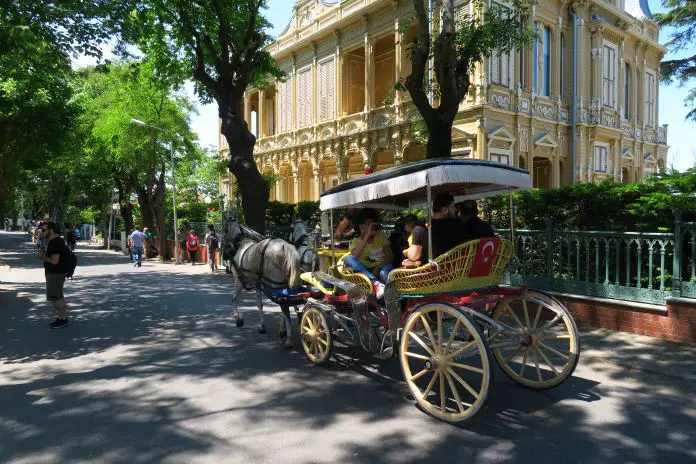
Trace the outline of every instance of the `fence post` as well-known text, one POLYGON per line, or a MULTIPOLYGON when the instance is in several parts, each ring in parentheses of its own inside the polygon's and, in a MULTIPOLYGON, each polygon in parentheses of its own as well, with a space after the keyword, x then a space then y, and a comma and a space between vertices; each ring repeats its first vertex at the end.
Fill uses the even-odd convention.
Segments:
POLYGON ((553 219, 549 216, 545 217, 546 235, 546 240, 547 248, 546 253, 547 257, 546 262, 546 277, 550 279, 553 277, 553 219))
POLYGON ((675 219, 674 230, 674 248, 673 265, 672 296, 678 297, 681 296, 681 269, 682 247, 682 212, 678 209, 673 210, 675 219))

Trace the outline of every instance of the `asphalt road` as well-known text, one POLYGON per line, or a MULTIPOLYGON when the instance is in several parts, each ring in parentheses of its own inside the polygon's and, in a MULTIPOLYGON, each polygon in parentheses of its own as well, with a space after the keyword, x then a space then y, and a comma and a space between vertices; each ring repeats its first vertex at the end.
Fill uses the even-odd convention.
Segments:
POLYGON ((23 235, 0 233, 0 256, 13 270, 0 273, 0 462, 178 462, 284 463, 557 462, 694 462, 696 458, 696 388, 691 381, 621 367, 612 362, 612 354, 582 358, 574 376, 560 387, 542 392, 529 391, 511 382, 498 369, 486 409, 464 426, 441 423, 421 412, 407 396, 397 360, 380 362, 343 348, 329 368, 310 366, 301 351, 284 349, 277 339, 279 309, 269 303, 267 336, 256 333, 258 319, 251 294, 245 297, 246 327, 237 329, 230 313, 230 277, 222 273, 211 275, 203 267, 161 265, 149 262, 135 270, 122 255, 78 246, 79 264, 75 279, 66 289, 75 324, 65 329, 50 331, 46 325, 56 317, 44 298, 43 271, 23 235))

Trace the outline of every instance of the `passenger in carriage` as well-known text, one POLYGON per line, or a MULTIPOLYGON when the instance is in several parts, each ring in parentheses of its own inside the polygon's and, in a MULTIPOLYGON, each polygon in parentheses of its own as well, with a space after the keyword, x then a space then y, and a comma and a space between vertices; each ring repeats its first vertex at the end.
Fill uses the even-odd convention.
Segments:
POLYGON ((350 244, 350 253, 343 258, 343 264, 367 276, 372 282, 375 295, 379 298, 383 297, 384 287, 384 282, 387 282, 389 274, 393 268, 391 263, 393 259, 390 243, 384 231, 377 228, 377 224, 379 217, 377 211, 367 208, 355 219, 360 232, 360 237, 353 239, 350 244))
POLYGON ((458 215, 463 224, 466 241, 475 240, 488 237, 494 237, 495 233, 491 225, 478 217, 478 210, 476 201, 472 200, 467 200, 457 205, 458 215))
POLYGON ((427 229, 416 216, 411 214, 404 217, 404 227, 409 236, 407 241, 408 247, 402 251, 402 266, 417 266, 428 259, 428 234, 427 229))
POLYGON ((431 226, 433 258, 440 256, 463 242, 467 241, 466 229, 463 226, 462 222, 456 217, 457 211, 454 202, 454 197, 447 193, 438 193, 433 200, 433 204, 431 226))
POLYGON ((344 239, 353 238, 356 232, 357 227, 356 221, 362 212, 363 208, 347 208, 344 216, 334 232, 334 238, 339 240, 344 239))

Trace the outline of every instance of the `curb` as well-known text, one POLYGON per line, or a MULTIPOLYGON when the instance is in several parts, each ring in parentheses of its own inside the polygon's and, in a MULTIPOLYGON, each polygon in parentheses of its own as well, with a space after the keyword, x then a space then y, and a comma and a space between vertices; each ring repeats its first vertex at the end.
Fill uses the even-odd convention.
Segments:
POLYGON ((8 272, 11 270, 11 266, 0 260, 0 272, 8 272))

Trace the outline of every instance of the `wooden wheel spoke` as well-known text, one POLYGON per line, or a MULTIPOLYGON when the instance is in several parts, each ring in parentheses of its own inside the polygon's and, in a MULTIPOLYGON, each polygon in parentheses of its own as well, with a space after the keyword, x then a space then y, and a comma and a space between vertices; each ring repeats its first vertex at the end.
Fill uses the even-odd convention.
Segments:
POLYGON ((476 345, 476 341, 471 341, 451 354, 452 355, 448 355, 451 359, 455 359, 465 352, 471 347, 476 345))
POLYGON ((458 408, 460 412, 460 413, 464 413, 465 411, 457 390, 452 379, 450 374, 446 371, 445 374, 448 383, 457 403, 458 408))
POLYGON ((502 341, 497 343, 491 344, 488 346, 492 349, 496 349, 510 347, 519 347, 520 343, 516 340, 510 340, 508 341, 502 341))
POLYGON ((506 310, 514 319, 520 328, 524 328, 525 327, 522 323, 518 317, 510 307, 507 303, 506 305, 506 310))
POLYGON ((537 326, 539 322, 541 314, 542 305, 538 303, 537 305, 537 309, 536 313, 532 327, 532 329, 535 329, 537 326))
POLYGON ((448 368, 447 372, 455 378, 474 398, 478 400, 479 396, 480 396, 478 392, 477 392, 463 379, 453 370, 448 368))
POLYGON ((425 399, 427 400, 428 393, 429 394, 433 387, 440 373, 436 372, 435 373, 431 379, 422 395, 424 400, 425 399))
POLYGON ((536 332, 542 332, 550 328, 558 322, 562 317, 560 314, 557 314, 552 320, 548 322, 543 326, 536 330, 536 332))
POLYGON ((443 327, 442 313, 441 311, 437 311, 437 346, 436 353, 440 353, 442 349, 443 339, 443 333, 442 335, 443 327))
POLYGON ((523 377, 524 371, 526 367, 527 362, 529 353, 529 349, 528 348, 525 352, 522 363, 521 368, 519 372, 519 376, 522 377, 523 377))
POLYGON ((421 337, 416 334, 412 332, 409 333, 409 334, 411 338, 412 338, 424 349, 433 357, 435 357, 435 353, 432 350, 421 338, 421 337))
POLYGON ((445 381, 445 377, 444 375, 440 375, 439 381, 440 393, 440 403, 441 411, 444 413, 446 410, 446 398, 447 400, 445 381))
POLYGON ((536 350, 532 350, 532 356, 536 371, 539 382, 543 382, 543 377, 539 366, 538 359, 536 354, 536 350))
POLYGON ((405 352, 404 354, 405 356, 413 358, 422 360, 427 361, 431 359, 430 357, 415 353, 409 352, 405 352))
POLYGON ((541 340, 553 340, 570 339, 572 335, 568 334, 557 334, 559 335, 547 336, 541 336, 541 340))
POLYGON ((309 331, 310 330, 314 330, 314 325, 312 319, 313 314, 311 313, 309 313, 306 318, 307 323, 309 331))
POLYGON ((537 348, 537 350, 538 354, 542 357, 543 361, 550 367, 556 376, 560 375, 559 374, 558 370, 556 368, 550 361, 540 348, 537 348))
POLYGON ((449 364, 449 366, 453 366, 458 368, 477 373, 483 375, 484 371, 482 368, 480 368, 463 364, 453 362, 449 364))
POLYGON ((422 315, 420 315, 420 318, 430 340, 432 342, 433 348, 434 353, 437 353, 439 351, 435 344, 436 344, 436 342, 429 324, 426 318, 422 315))
POLYGON ((569 356, 564 354, 553 348, 540 341, 538 346, 540 348, 544 347, 543 348, 551 352, 567 361, 569 358, 569 356))
POLYGON ((316 339, 324 345, 324 346, 328 346, 328 342, 323 339, 324 338, 319 337, 316 339))
POLYGON ((424 375, 428 372, 429 372, 428 369, 424 369, 409 378, 411 382, 412 382, 416 380, 424 375))
POLYGON ((525 321, 525 325, 527 329, 531 328, 530 324, 530 320, 528 310, 527 300, 523 299, 522 301, 524 313, 525 321))
POLYGON ((457 319, 454 327, 452 332, 448 338, 448 340, 445 348, 444 353, 448 353, 453 340, 456 334, 460 324, 461 323, 459 319, 457 319))

